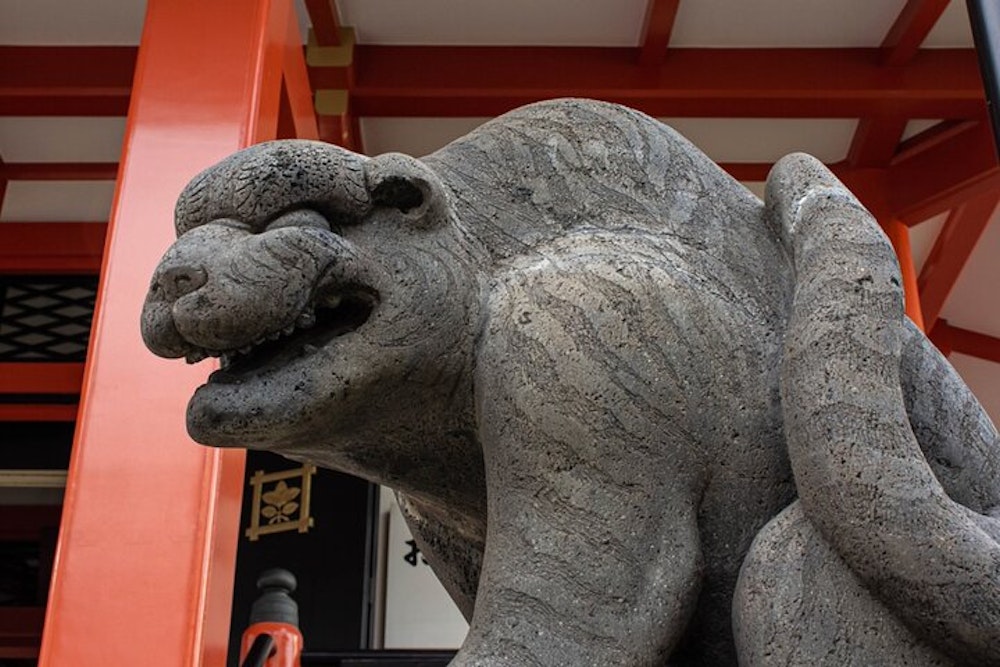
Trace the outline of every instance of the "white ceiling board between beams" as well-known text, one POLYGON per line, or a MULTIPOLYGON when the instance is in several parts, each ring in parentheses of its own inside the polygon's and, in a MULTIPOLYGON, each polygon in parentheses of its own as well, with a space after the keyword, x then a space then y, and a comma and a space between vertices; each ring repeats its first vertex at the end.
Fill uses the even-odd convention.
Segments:
POLYGON ((928 35, 922 46, 929 48, 944 48, 967 47, 973 46, 973 39, 965 0, 951 0, 935 26, 928 35))
POLYGON ((667 118, 661 120, 676 129, 717 162, 773 162, 792 152, 806 152, 827 163, 839 161, 845 157, 858 122, 852 119, 720 119, 690 118, 667 118))
POLYGON ((120 156, 125 126, 125 117, 1 117, 0 122, 0 157, 7 162, 117 162, 120 156))
POLYGON ((360 119, 364 149, 370 156, 393 151, 419 157, 431 153, 457 138, 462 137, 489 119, 485 118, 408 118, 366 117, 360 119))
POLYGON ((140 40, 145 14, 145 0, 0 0, 0 44, 7 45, 137 45, 140 40))
POLYGON ((647 0, 505 0, 501 2, 494 0, 340 0, 338 4, 343 25, 354 26, 359 43, 369 44, 460 45, 526 45, 635 46, 639 39, 647 0))
POLYGON ((983 406, 994 423, 1000 423, 1000 384, 997 380, 999 366, 994 362, 960 354, 951 354, 948 359, 983 406))
POLYGON ((1000 215, 995 214, 987 226, 957 280, 940 314, 953 325, 1000 338, 1000 309, 997 297, 997 272, 1000 255, 1000 215))
POLYGON ((909 228, 909 235, 911 247, 911 254, 915 268, 918 273, 923 267, 932 249, 949 214, 945 212, 909 228))
POLYGON ((671 39, 671 47, 873 47, 879 45, 905 4, 905 0, 884 0, 848 3, 828 0, 759 0, 752 2, 745 0, 683 0, 680 5, 671 39))
POLYGON ((108 219, 113 198, 115 183, 111 181, 75 181, 23 182, 9 182, 0 213, 0 221, 33 222, 102 222, 108 219))

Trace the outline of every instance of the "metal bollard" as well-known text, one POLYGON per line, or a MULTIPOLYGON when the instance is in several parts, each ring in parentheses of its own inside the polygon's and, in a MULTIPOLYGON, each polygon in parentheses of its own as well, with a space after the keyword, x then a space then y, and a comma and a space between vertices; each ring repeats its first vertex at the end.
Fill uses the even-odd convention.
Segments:
POLYGON ((256 583, 261 593, 251 607, 250 624, 243 634, 241 645, 240 660, 241 667, 300 667, 300 658, 304 643, 302 635, 298 627, 298 606, 289 594, 296 589, 297 581, 292 573, 282 569, 273 569, 263 572, 256 583))

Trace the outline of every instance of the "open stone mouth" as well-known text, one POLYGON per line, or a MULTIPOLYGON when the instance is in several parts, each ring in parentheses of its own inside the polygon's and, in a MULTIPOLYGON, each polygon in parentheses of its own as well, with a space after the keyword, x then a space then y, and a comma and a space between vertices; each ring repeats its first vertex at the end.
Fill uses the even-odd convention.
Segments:
POLYGON ((312 354, 336 338, 356 330, 366 323, 378 303, 378 296, 373 290, 362 287, 340 288, 335 295, 325 295, 319 302, 300 313, 295 322, 252 343, 238 349, 223 351, 197 350, 188 354, 186 358, 190 364, 209 356, 220 357, 221 368, 210 376, 209 382, 222 383, 237 381, 243 377, 283 366, 299 358, 312 354))

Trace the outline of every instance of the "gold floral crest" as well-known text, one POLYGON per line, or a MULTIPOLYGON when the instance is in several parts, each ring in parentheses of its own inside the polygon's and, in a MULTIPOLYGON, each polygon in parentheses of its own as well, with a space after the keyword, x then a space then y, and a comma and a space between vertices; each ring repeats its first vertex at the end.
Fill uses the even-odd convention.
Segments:
POLYGON ((316 467, 312 465, 305 465, 299 468, 273 473, 256 471, 249 483, 253 490, 253 499, 251 509, 251 525, 246 531, 246 536, 252 541, 257 541, 261 535, 294 530, 305 534, 314 523, 310 513, 311 478, 316 472, 316 467), (265 489, 270 484, 274 485, 265 489))

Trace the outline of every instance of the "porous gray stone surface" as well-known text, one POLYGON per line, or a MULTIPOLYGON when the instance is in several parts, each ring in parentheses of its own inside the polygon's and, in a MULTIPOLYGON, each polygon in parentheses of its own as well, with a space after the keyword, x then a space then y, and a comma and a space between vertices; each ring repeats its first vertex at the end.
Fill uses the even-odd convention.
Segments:
POLYGON ((222 365, 189 401, 188 431, 203 444, 267 449, 392 486, 425 557, 472 624, 454 665, 543 665, 1000 664, 999 450, 995 429, 953 371, 903 315, 898 269, 878 226, 818 162, 803 155, 784 159, 771 174, 766 206, 670 128, 636 111, 590 100, 558 100, 516 109, 422 160, 394 154, 368 158, 312 141, 272 142, 241 151, 195 178, 177 202, 177 238, 153 276, 143 315, 142 334, 152 352, 168 357, 222 356, 222 365))

